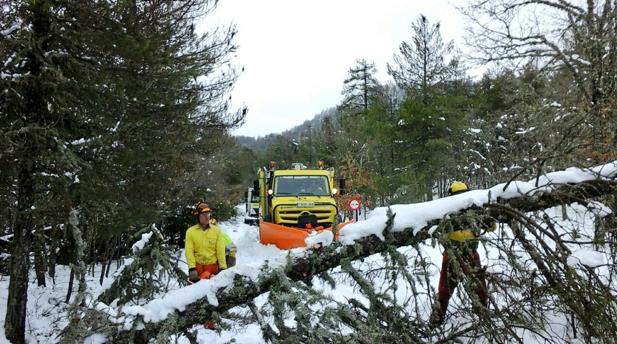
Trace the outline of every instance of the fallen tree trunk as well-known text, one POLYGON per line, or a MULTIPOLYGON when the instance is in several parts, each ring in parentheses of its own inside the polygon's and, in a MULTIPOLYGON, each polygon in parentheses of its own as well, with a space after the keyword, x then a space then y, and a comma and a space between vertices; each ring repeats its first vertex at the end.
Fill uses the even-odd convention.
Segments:
MULTIPOLYGON (((212 318, 214 313, 220 313, 241 305, 248 303, 258 296, 268 291, 277 278, 276 273, 270 272, 263 273, 255 281, 239 274, 235 275, 233 287, 217 290, 218 306, 210 305, 204 298, 188 305, 183 311, 177 311, 167 316, 165 320, 158 322, 144 322, 140 315, 129 320, 139 325, 128 328, 123 324, 113 325, 109 319, 107 329, 116 328, 115 332, 107 332, 109 341, 116 343, 143 343, 155 338, 163 341, 171 335, 185 330, 212 318)), ((343 245, 337 242, 321 248, 307 250, 303 256, 292 257, 281 270, 290 279, 296 281, 309 279, 313 276, 339 266, 345 261, 357 260, 384 251, 393 246, 399 247, 413 245, 431 237, 429 230, 444 219, 433 220, 426 226, 418 230, 408 229, 391 233, 392 217, 390 217, 384 232, 385 240, 381 240, 374 235, 357 240, 353 245, 343 245)), ((532 197, 523 196, 506 200, 497 200, 498 205, 485 204, 481 207, 472 207, 461 210, 458 214, 470 211, 489 216, 506 222, 510 216, 503 210, 504 206, 526 212, 541 210, 564 204, 579 203, 586 204, 589 199, 617 192, 617 180, 594 180, 576 184, 564 185, 549 193, 532 197)), ((440 234, 438 229, 432 233, 433 237, 440 234)), ((448 214, 452 218, 456 218, 457 214, 448 214)), ((99 321, 105 321, 98 314, 99 321)))

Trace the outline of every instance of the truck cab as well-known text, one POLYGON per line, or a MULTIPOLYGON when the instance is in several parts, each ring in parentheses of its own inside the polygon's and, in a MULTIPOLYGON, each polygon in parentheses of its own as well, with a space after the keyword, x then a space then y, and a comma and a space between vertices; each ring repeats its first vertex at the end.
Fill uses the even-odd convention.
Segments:
MULTIPOLYGON (((334 169, 323 169, 323 163, 318 163, 318 168, 308 168, 302 164, 294 163, 290 169, 277 169, 275 164, 271 164, 269 169, 262 168, 258 172, 258 180, 254 182, 254 187, 259 189, 260 205, 259 237, 262 244, 274 244, 280 249, 288 249, 306 246, 306 239, 309 235, 326 231, 333 231, 338 212, 334 196, 339 192, 334 186, 334 169)), ((347 223, 336 225, 336 232, 342 229, 347 223)), ((341 178, 341 189, 345 181, 341 178)))
POLYGON ((308 225, 313 228, 320 226, 330 227, 335 221, 338 211, 334 197, 337 191, 334 187, 334 171, 330 169, 315 168, 310 169, 302 164, 294 163, 291 169, 278 169, 272 168, 267 171, 263 168, 259 173, 259 182, 261 198, 260 211, 265 221, 281 225, 304 228, 308 225))

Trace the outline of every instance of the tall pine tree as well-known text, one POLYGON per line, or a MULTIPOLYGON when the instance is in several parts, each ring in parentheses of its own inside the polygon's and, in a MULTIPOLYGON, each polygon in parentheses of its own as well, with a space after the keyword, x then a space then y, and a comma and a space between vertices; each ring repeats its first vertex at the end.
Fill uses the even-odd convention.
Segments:
POLYGON ((44 247, 32 245, 35 235, 43 235, 43 225, 54 227, 68 223, 69 216, 86 231, 86 237, 95 238, 112 224, 125 219, 124 224, 157 220, 157 215, 181 200, 166 202, 162 199, 179 189, 195 188, 196 177, 190 173, 201 167, 196 161, 212 152, 223 141, 215 139, 242 119, 242 112, 229 116, 226 95, 236 77, 233 70, 223 70, 233 49, 233 28, 199 36, 195 31, 195 21, 213 8, 215 2, 207 0, 176 2, 81 2, 58 0, 31 0, 22 2, 3 1, 0 5, 1 15, 0 62, 3 66, 0 82, 5 92, 0 93, 1 161, 13 161, 10 169, 2 172, 3 199, 8 201, 13 219, 9 293, 5 326, 6 337, 17 343, 24 341, 30 251, 35 250, 35 264, 40 264, 37 254, 45 254, 44 247))

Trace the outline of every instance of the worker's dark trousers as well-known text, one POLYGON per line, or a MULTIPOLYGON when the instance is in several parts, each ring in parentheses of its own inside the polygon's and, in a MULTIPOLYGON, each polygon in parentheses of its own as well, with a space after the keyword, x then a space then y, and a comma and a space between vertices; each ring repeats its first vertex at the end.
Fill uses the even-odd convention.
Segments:
POLYGON ((485 277, 481 267, 480 256, 476 250, 472 250, 465 254, 461 254, 455 261, 449 258, 448 250, 443 251, 443 257, 437 296, 441 313, 434 321, 442 322, 447 310, 450 299, 460 280, 463 275, 473 279, 474 286, 473 288, 481 303, 488 308, 488 297, 485 277))

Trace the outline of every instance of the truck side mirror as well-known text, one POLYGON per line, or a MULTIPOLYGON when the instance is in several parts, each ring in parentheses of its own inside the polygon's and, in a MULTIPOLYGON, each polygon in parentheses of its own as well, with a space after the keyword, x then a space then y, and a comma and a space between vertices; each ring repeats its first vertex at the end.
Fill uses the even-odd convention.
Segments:
POLYGON ((344 195, 345 193, 345 178, 341 178, 340 180, 339 178, 339 195, 344 195))

